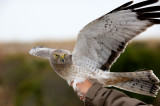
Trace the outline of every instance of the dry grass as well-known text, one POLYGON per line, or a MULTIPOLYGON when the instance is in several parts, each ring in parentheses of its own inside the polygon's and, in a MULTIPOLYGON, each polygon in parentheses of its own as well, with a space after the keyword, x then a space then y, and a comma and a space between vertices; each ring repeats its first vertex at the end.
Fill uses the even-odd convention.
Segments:
POLYGON ((75 41, 69 41, 61 42, 57 42, 45 41, 47 42, 43 42, 27 43, 6 43, 0 44, 0 49, 1 53, 0 51, 0 56, 4 56, 10 54, 16 54, 17 52, 20 53, 28 53, 31 48, 34 47, 40 46, 52 48, 59 48, 64 49, 73 50, 74 44, 75 46, 75 41))
MULTIPOLYGON (((56 41, 48 41, 42 42, 26 43, 20 43, 16 42, 8 43, 0 43, 0 60, 1 60, 5 57, 9 55, 13 55, 18 53, 22 53, 27 55, 29 52, 29 51, 32 47, 36 47, 39 46, 51 48, 62 49, 66 49, 72 51, 74 48, 76 42, 75 40, 72 40, 68 41, 61 42, 60 40, 60 42, 56 41)), ((149 48, 154 49, 159 49, 160 51, 160 40, 150 39, 152 40, 138 41, 134 41, 129 44, 129 45, 133 45, 138 43, 139 44, 145 45, 149 48)))

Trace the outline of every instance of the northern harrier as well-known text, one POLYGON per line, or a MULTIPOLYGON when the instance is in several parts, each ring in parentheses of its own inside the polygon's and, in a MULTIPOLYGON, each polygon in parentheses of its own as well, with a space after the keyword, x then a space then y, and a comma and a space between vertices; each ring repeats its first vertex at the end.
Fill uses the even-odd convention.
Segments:
POLYGON ((157 2, 159 0, 150 0, 142 2, 132 5, 133 1, 131 1, 117 8, 110 12, 91 22, 84 27, 79 33, 78 37, 77 42, 73 51, 73 52, 67 50, 35 47, 30 50, 30 54, 36 56, 43 57, 49 59, 51 65, 54 71, 61 77, 67 81, 69 85, 73 82, 73 87, 76 91, 76 84, 84 81, 85 80, 89 80, 94 81, 100 83, 105 87, 109 86, 113 86, 119 88, 132 92, 141 94, 155 97, 157 94, 160 88, 156 83, 159 83, 159 79, 155 76, 152 70, 148 70, 136 72, 110 72, 110 68, 124 50, 128 43, 135 37, 144 31, 149 27, 155 24, 160 24, 160 17, 160 6, 155 6, 143 7, 157 2))

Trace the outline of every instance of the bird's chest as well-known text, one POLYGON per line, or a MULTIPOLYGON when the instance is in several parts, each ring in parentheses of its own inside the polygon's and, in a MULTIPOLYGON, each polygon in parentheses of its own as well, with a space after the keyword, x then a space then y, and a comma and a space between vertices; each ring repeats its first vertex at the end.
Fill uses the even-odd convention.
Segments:
POLYGON ((53 68, 59 76, 68 81, 70 80, 74 80, 75 77, 77 73, 77 71, 75 67, 76 66, 71 65, 67 66, 61 65, 57 66, 54 66, 53 68))

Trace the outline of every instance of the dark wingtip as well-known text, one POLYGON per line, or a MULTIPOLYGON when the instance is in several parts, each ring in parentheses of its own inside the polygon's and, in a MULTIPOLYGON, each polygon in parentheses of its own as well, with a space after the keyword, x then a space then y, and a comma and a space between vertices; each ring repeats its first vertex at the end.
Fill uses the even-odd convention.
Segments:
POLYGON ((160 24, 160 19, 148 19, 151 23, 156 24, 160 24))
POLYGON ((126 9, 133 9, 141 7, 155 3, 159 1, 160 0, 148 0, 141 2, 130 6, 125 8, 126 9))
POLYGON ((108 13, 108 14, 111 13, 121 10, 125 8, 133 3, 133 1, 130 1, 126 3, 115 9, 108 13))
POLYGON ((160 11, 160 6, 155 6, 151 7, 149 7, 138 9, 132 11, 134 12, 147 12, 160 11))
POLYGON ((153 13, 137 13, 138 15, 138 19, 145 20, 153 18, 160 18, 160 12, 157 12, 153 13))
POLYGON ((132 11, 137 13, 137 18, 140 20, 147 20, 151 22, 152 24, 150 25, 159 24, 160 24, 160 18, 159 20, 160 16, 160 12, 157 11, 160 11, 160 6, 154 6, 142 8, 139 7, 141 7, 155 3, 159 1, 160 0, 146 0, 148 1, 144 1, 130 6, 124 9, 132 9, 132 11), (141 9, 136 9, 136 8, 140 8, 141 9))

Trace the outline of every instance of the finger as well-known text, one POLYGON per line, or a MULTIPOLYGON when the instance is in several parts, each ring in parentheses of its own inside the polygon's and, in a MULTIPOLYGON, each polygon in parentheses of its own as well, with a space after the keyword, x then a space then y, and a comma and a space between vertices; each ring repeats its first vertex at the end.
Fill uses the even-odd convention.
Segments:
POLYGON ((84 97, 80 97, 80 100, 84 100, 84 97))
POLYGON ((79 92, 77 92, 77 94, 79 97, 83 97, 83 95, 79 92))
POLYGON ((80 97, 81 97, 78 92, 77 91, 77 95, 80 97))

